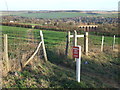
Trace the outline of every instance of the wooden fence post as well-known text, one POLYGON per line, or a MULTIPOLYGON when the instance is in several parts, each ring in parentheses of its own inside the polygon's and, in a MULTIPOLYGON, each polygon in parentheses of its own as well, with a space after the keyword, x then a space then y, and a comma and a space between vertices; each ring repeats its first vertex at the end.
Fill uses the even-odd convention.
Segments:
MULTIPOLYGON (((74 30, 73 39, 73 46, 77 46, 77 34, 76 30, 74 30)), ((77 59, 78 58, 75 58, 75 62, 77 59)))
POLYGON ((113 46, 113 50, 114 50, 115 44, 115 36, 114 34, 113 46))
POLYGON ((103 52, 103 48, 104 42, 104 36, 102 36, 102 40, 101 47, 101 52, 103 52))
POLYGON ((68 56, 69 47, 70 41, 70 31, 67 32, 67 37, 66 48, 65 55, 68 56))
POLYGON ((4 58, 6 61, 6 65, 8 73, 10 70, 10 68, 8 56, 8 39, 7 34, 4 34, 4 58))
MULTIPOLYGON (((24 68, 23 67, 20 57, 18 61, 19 61, 20 68, 17 70, 20 71, 24 68)), ((19 55, 20 55, 20 54, 19 53, 19 55)))
POLYGON ((46 51, 44 41, 43 34, 41 30, 40 29, 40 34, 42 45, 42 47, 44 55, 45 61, 48 61, 46 51))
POLYGON ((74 30, 73 41, 73 46, 77 46, 77 34, 76 30, 74 30))
POLYGON ((88 55, 88 32, 85 32, 84 39, 84 49, 85 55, 88 55))

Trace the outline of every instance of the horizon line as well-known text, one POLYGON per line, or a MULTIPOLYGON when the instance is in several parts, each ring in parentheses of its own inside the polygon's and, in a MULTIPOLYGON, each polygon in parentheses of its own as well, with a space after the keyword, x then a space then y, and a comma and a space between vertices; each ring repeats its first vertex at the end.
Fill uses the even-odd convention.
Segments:
POLYGON ((86 10, 88 9, 84 10, 77 10, 73 9, 67 10, 54 10, 50 9, 52 10, 0 10, 1 11, 119 11, 117 10, 86 10))

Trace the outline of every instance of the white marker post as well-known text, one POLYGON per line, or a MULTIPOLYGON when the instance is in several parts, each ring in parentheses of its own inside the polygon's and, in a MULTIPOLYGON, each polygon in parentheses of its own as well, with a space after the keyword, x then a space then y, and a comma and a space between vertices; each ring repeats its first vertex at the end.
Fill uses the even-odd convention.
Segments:
POLYGON ((80 81, 80 77, 81 65, 81 46, 73 46, 73 57, 76 58, 76 79, 79 83, 80 81))
POLYGON ((104 42, 104 36, 102 36, 102 40, 101 47, 101 52, 103 52, 103 48, 104 42))
POLYGON ((114 50, 115 44, 115 36, 114 34, 113 46, 113 50, 114 50))

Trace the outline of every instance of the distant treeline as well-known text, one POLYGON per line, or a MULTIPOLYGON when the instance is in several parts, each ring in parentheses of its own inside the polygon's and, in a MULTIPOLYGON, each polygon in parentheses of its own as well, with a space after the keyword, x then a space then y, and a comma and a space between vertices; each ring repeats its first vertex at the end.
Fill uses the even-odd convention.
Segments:
MULTIPOLYGON (((2 22, 4 23, 0 23, 0 25, 9 26, 19 27, 28 28, 39 29, 43 30, 47 30, 60 31, 64 31, 62 32, 67 31, 71 29, 68 29, 64 28, 66 29, 55 27, 57 26, 47 26, 33 25, 24 24, 16 23, 10 23, 2 22)), ((73 30, 77 30, 75 29, 79 30, 76 28, 72 28, 71 31, 73 30)))
POLYGON ((10 23, 2 22, 4 23, 0 23, 1 25, 8 26, 21 27, 28 28, 32 28, 32 25, 28 25, 16 23, 10 23))
MULTIPOLYGON (((76 30, 80 32, 80 33, 84 33, 86 31, 85 28, 83 29, 77 27, 75 28, 76 27, 72 28, 59 28, 56 26, 46 26, 32 25, 24 24, 16 23, 12 23, 8 22, 10 23, 5 22, 1 22, 3 23, 0 23, 0 25, 9 26, 19 27, 28 28, 38 29, 45 30, 59 31, 63 32, 76 30)), ((116 31, 110 32, 112 31, 106 31, 104 30, 100 27, 96 28, 94 28, 89 30, 90 34, 100 35, 111 36, 115 35, 119 37, 120 37, 120 33, 118 31, 114 32, 116 31)))

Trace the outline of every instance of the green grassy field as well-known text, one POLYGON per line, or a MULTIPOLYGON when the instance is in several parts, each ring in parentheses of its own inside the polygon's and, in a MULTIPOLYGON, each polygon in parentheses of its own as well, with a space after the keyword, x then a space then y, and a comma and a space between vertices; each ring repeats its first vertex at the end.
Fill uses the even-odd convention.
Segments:
MULTIPOLYGON (((57 45, 59 45, 61 42, 66 41, 65 36, 66 38, 66 33, 65 32, 61 32, 51 31, 43 30, 44 37, 45 41, 45 44, 49 46, 54 45, 52 46, 57 45)), ((16 38, 21 38, 23 40, 27 38, 26 34, 27 36, 27 31, 29 31, 29 29, 27 28, 20 28, 16 27, 2 26, 3 30, 2 28, 2 34, 8 34, 9 38, 13 38, 11 37, 16 38)), ((39 41, 40 39, 39 31, 41 30, 32 30, 31 34, 32 32, 34 34, 34 38, 39 41)), ((11 42, 12 44, 12 41, 11 42)))
MULTIPOLYGON (((26 66, 24 70, 20 72, 16 71, 19 75, 17 76, 11 73, 7 76, 3 78, 3 87, 7 87, 26 88, 24 87, 31 88, 35 87, 44 88, 120 88, 118 83, 119 77, 118 77, 120 73, 119 72, 120 66, 119 68, 120 63, 119 61, 118 52, 112 50, 108 48, 103 52, 98 51, 100 50, 101 36, 99 36, 89 35, 89 47, 90 47, 88 56, 86 56, 82 53, 81 73, 81 82, 77 83, 75 79, 75 62, 72 58, 70 53, 68 57, 67 58, 64 54, 65 49, 66 33, 64 32, 60 32, 43 30, 43 31, 45 42, 48 58, 49 62, 44 62, 43 60, 39 60, 39 58, 34 57, 33 64, 31 65, 26 66)), ((12 27, 6 26, 2 26, 2 30, 3 34, 8 34, 8 36, 11 37, 19 35, 19 38, 24 39, 26 38, 27 33, 29 30, 28 28, 12 27)), ((113 38, 111 37, 105 37, 105 46, 110 47, 111 47, 113 38)), ((34 28, 31 32, 35 39, 39 41, 39 30, 34 30, 34 28)), ((78 42, 79 45, 83 46, 83 38, 78 39, 79 43, 78 42)), ((9 40, 9 44, 15 42, 10 38, 9 40)), ((119 38, 116 38, 117 42, 119 38)), ((71 48, 70 51, 71 52, 71 48)))
MULTIPOLYGON (((45 42, 46 45, 50 46, 54 45, 52 46, 57 45, 58 45, 63 42, 65 43, 66 41, 66 37, 67 33, 63 32, 50 31, 44 30, 43 31, 45 42)), ((30 30, 27 28, 22 28, 16 27, 2 26, 3 28, 2 32, 4 33, 2 34, 8 34, 10 38, 12 37, 16 38, 20 38, 21 36, 21 39, 25 39, 27 34, 27 30, 30 30)), ((99 44, 97 45, 101 44, 101 38, 103 37, 94 35, 89 35, 90 42, 88 43, 94 42, 91 44, 95 45, 93 44, 99 44)), ((111 37, 105 36, 105 45, 112 45, 113 39, 113 37, 111 37)), ((32 30, 32 33, 34 33, 34 38, 38 40, 38 42, 40 37, 39 34, 39 30, 32 30)), ((120 42, 117 41, 119 41, 117 37, 116 40, 116 44, 120 44, 120 42)), ((81 38, 81 39, 78 40, 81 41, 79 40, 83 41, 83 38, 81 38)))
POLYGON ((91 14, 76 12, 52 12, 50 13, 28 13, 14 14, 14 15, 26 17, 30 17, 39 18, 52 18, 50 19, 57 18, 65 18, 78 17, 82 16, 83 17, 89 16, 96 17, 118 17, 118 14, 97 14, 93 15, 95 14, 91 14))
POLYGON ((0 16, 13 15, 21 14, 24 13, 28 13, 25 11, 18 11, 20 12, 12 11, 0 11, 0 16))

